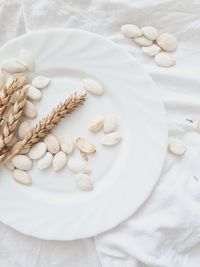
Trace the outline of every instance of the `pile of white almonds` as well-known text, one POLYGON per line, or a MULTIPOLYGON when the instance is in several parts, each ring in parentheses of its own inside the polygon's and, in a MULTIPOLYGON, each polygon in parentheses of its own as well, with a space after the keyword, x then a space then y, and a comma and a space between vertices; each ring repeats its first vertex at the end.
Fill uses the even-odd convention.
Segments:
POLYGON ((103 129, 104 135, 100 143, 106 146, 111 146, 116 144, 120 142, 121 138, 121 136, 116 130, 118 123, 117 124, 117 119, 114 114, 109 114, 105 116, 100 116, 94 119, 89 125, 89 130, 94 133, 98 132, 102 129, 103 129))
MULTIPOLYGON (((96 153, 96 148, 90 141, 83 137, 79 137, 74 140, 71 136, 64 136, 59 139, 53 134, 50 134, 45 137, 43 142, 40 142, 34 145, 29 151, 24 154, 14 156, 10 162, 6 164, 6 167, 12 171, 14 179, 18 182, 24 184, 28 185, 32 184, 31 178, 28 172, 33 166, 33 161, 37 161, 37 167, 41 170, 45 170, 52 167, 52 170, 57 172, 61 170, 66 167, 74 174, 75 181, 78 187, 79 188, 84 191, 89 191, 93 189, 93 183, 90 174, 92 170, 88 163, 88 156, 96 153), (70 157, 76 148, 80 153, 80 157, 70 157)), ((105 135, 101 142, 103 145, 110 146, 114 145, 120 142, 121 138, 120 135, 115 132, 111 133, 111 127, 109 133, 105 135), (105 138, 106 135, 110 135, 110 138, 105 138), (113 138, 111 135, 113 134, 113 138), (117 138, 115 135, 117 134, 117 138)), ((114 126, 112 129, 115 130, 114 126)))
MULTIPOLYGON (((66 166, 70 169, 69 170, 76 174, 80 173, 85 175, 91 172, 91 170, 87 162, 80 158, 74 159, 75 158, 70 159, 70 155, 72 154, 74 150, 77 145, 73 138, 69 136, 64 136, 59 139, 53 134, 50 134, 45 137, 43 141, 36 144, 29 150, 29 152, 23 155, 18 155, 14 156, 9 164, 9 169, 13 171, 13 176, 16 181, 26 185, 32 183, 31 177, 28 172, 32 167, 33 165, 32 161, 37 161, 37 167, 41 170, 45 170, 52 167, 52 170, 57 172, 61 170, 66 166)), ((76 180, 77 185, 81 190, 88 191, 92 189, 93 185, 90 177, 87 175, 82 182, 81 186, 79 186, 79 180, 76 180)))
MULTIPOLYGON (((8 77, 6 84, 7 85, 11 84, 12 78, 12 77, 7 75, 14 74, 24 72, 33 71, 35 67, 35 63, 33 55, 28 51, 23 49, 20 52, 20 58, 18 59, 12 59, 7 61, 2 64, 2 69, 0 73, 0 89, 2 89, 5 84, 5 77, 8 77)), ((41 100, 42 96, 42 91, 40 90, 46 88, 49 84, 50 83, 50 79, 44 76, 36 76, 31 82, 31 83, 26 85, 27 95, 28 99, 25 106, 24 113, 24 117, 31 119, 35 118, 37 115, 37 111, 34 104, 30 101, 36 101, 41 100)), ((28 123, 29 122, 25 123, 20 126, 19 135, 20 139, 24 139, 23 138, 27 132, 26 130, 31 130, 29 126, 28 129, 27 128, 27 124, 30 124, 28 123)), ((11 99, 11 103, 15 103, 16 100, 19 93, 20 92, 15 92, 11 99)), ((7 117, 9 114, 8 112, 7 117)))
MULTIPOLYGON (((93 180, 91 176, 92 170, 88 163, 90 155, 95 155, 96 151, 96 147, 91 141, 84 137, 80 136, 75 138, 68 136, 58 137, 50 133, 43 141, 36 144, 29 150, 22 151, 20 155, 14 156, 11 161, 6 163, 5 167, 12 171, 12 175, 15 180, 21 184, 28 185, 32 184, 32 180, 29 172, 33 165, 33 161, 37 161, 37 166, 39 170, 43 171, 49 168, 53 171, 57 172, 67 167, 69 171, 73 174, 75 183, 80 190, 85 191, 91 191, 94 187, 93 180), (79 157, 71 157, 76 148, 79 152, 79 157)), ((139 44, 143 46, 143 52, 149 56, 155 56, 155 61, 158 66, 168 67, 174 65, 175 61, 164 51, 170 52, 176 50, 176 39, 171 35, 167 33, 159 34, 157 30, 150 26, 144 27, 140 29, 135 25, 127 24, 122 26, 121 30, 125 37, 133 38, 139 44)), ((42 99, 42 90, 50 84, 50 78, 43 76, 36 76, 29 84, 25 85, 28 98, 20 124, 10 145, 14 150, 17 145, 17 141, 22 140, 25 136, 32 128, 31 119, 37 117, 37 111, 34 102, 42 99)), ((118 122, 115 114, 107 114, 105 115, 100 115, 93 119, 88 124, 88 130, 93 133, 103 131, 103 136, 98 142, 104 146, 111 147, 118 144, 121 140, 121 134, 117 132, 118 122)), ((7 61, 2 64, 2 69, 0 73, 0 90, 6 83, 7 85, 11 82, 10 75, 17 73, 24 72, 33 71, 35 67, 35 62, 33 56, 29 51, 22 49, 20 53, 20 59, 14 59, 7 61)), ((102 96, 105 90, 100 82, 91 78, 85 78, 81 80, 82 87, 90 94, 97 96, 102 96)), ((186 147, 183 141, 178 137, 169 137, 168 142, 168 151, 177 156, 183 155, 186 151, 186 147)), ((200 122, 191 121, 190 126, 196 129, 200 132, 200 122)), ((11 99, 11 104, 15 103, 18 92, 16 92, 11 99)), ((9 117, 9 110, 5 116, 9 117)))
MULTIPOLYGON (((29 172, 33 166, 33 161, 37 161, 37 168, 42 171, 51 167, 53 171, 57 172, 67 167, 74 175, 74 180, 78 188, 83 191, 90 191, 94 187, 91 175, 91 169, 88 163, 89 156, 96 153, 96 149, 92 142, 83 137, 72 138, 71 136, 64 136, 60 138, 52 134, 50 134, 45 137, 43 141, 35 144, 30 150, 22 151, 20 155, 16 155, 8 162, 5 165, 12 173, 13 178, 19 183, 26 185, 32 185, 32 180, 29 172), (72 153, 74 152, 75 148, 79 150, 79 157, 71 157, 72 153)), ((46 87, 50 84, 50 79, 44 76, 36 76, 31 82, 30 84, 25 85, 27 92, 28 101, 26 103, 22 118, 19 126, 12 141, 11 145, 14 150, 18 144, 16 142, 23 139, 32 128, 31 118, 32 119, 37 117, 37 111, 34 102, 42 99, 42 89, 46 87)), ((104 134, 100 143, 105 146, 113 146, 117 144, 121 141, 121 135, 116 131, 118 124, 116 117, 112 114, 104 116, 100 116, 91 121, 88 127, 89 131, 95 133, 103 129, 104 134)), ((14 59, 6 61, 2 65, 2 69, 3 71, 0 76, 0 86, 3 87, 5 83, 4 74, 8 75, 22 72, 33 71, 35 66, 34 58, 30 52, 23 49, 20 54, 20 59, 14 59)), ((95 80, 90 78, 81 79, 82 88, 90 94, 97 96, 103 95, 104 91, 102 84, 95 80)), ((16 100, 18 92, 12 97, 12 102, 13 104, 16 100)), ((11 82, 11 79, 8 79, 7 84, 11 82)))
POLYGON ((141 30, 137 25, 131 24, 126 24, 121 27, 121 32, 124 36, 129 38, 133 38, 135 42, 141 46, 144 54, 151 57, 154 57, 155 62, 158 66, 163 67, 170 67, 176 64, 176 60, 168 53, 176 50, 177 44, 176 38, 172 35, 168 33, 163 33, 159 34, 158 30, 155 27, 149 26, 142 27, 141 30))

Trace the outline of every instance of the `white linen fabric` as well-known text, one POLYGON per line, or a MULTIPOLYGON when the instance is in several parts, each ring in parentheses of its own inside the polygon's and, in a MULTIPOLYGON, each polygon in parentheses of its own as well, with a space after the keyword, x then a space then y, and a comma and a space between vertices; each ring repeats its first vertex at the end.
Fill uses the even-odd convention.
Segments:
POLYGON ((91 267, 101 266, 110 267, 199 267, 200 263, 200 171, 200 136, 195 128, 196 122, 200 116, 200 18, 200 2, 196 0, 109 0, 67 0, 42 0, 28 0, 20 1, 14 0, 6 1, 0 1, 0 45, 26 32, 54 27, 79 28, 105 36, 130 52, 143 66, 153 79, 159 88, 166 107, 169 131, 169 135, 182 138, 187 146, 187 153, 179 158, 168 153, 161 177, 155 189, 147 201, 133 216, 116 228, 92 239, 80 240, 69 242, 45 241, 25 236, 0 223, 0 267, 30 267, 34 266, 41 267, 61 267, 65 266, 74 267, 84 266, 91 267), (168 69, 157 67, 151 58, 144 56, 140 47, 132 40, 124 38, 120 33, 120 26, 126 23, 133 23, 140 26, 151 25, 156 27, 161 32, 171 32, 178 38, 178 48, 174 55, 177 60, 176 66, 168 69), (194 124, 185 120, 192 119, 194 124))

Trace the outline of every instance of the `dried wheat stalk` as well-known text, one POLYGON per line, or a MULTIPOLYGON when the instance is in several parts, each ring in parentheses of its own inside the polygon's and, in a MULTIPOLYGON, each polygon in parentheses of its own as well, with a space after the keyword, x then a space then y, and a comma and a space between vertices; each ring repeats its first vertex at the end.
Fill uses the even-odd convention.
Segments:
POLYGON ((13 93, 19 89, 24 85, 27 83, 27 75, 24 73, 17 73, 19 74, 15 74, 12 76, 12 80, 9 85, 4 86, 3 91, 2 89, 2 94, 0 98, 0 125, 3 119, 3 116, 5 113, 9 105, 9 102, 13 93))
POLYGON ((42 139, 59 123, 61 119, 72 113, 76 108, 83 104, 85 100, 86 94, 85 92, 81 92, 79 93, 75 93, 72 95, 62 103, 61 103, 55 108, 51 111, 51 113, 41 120, 25 137, 20 143, 19 147, 14 151, 9 150, 3 158, 1 163, 4 163, 11 159, 14 155, 19 154, 22 150, 29 149, 36 143, 37 143, 42 139))
POLYGON ((14 132, 15 129, 21 117, 26 101, 26 89, 24 88, 22 88, 16 102, 15 103, 12 109, 12 112, 11 112, 5 125, 3 128, 2 133, 0 137, 0 154, 5 153, 5 152, 7 149, 7 145, 11 140, 13 136, 14 132))

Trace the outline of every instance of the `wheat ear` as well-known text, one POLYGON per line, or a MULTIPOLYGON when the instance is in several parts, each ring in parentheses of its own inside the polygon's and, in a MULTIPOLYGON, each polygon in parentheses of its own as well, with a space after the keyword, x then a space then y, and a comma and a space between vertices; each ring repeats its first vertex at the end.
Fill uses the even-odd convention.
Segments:
POLYGON ((26 101, 26 89, 24 88, 23 87, 20 91, 19 95, 13 107, 11 114, 10 114, 6 123, 4 127, 3 128, 2 133, 0 137, 0 152, 1 154, 3 149, 4 153, 3 151, 4 154, 7 146, 7 145, 11 140, 13 136, 14 132, 15 129, 21 117, 26 101))
POLYGON ((4 115, 9 105, 9 102, 13 93, 19 89, 24 85, 27 83, 27 75, 24 73, 17 73, 19 74, 14 74, 11 79, 12 79, 9 85, 4 86, 3 91, 2 89, 2 94, 0 98, 0 124, 3 119, 3 115, 4 115))
POLYGON ((11 159, 14 155, 19 154, 22 150, 29 149, 36 143, 37 143, 42 139, 59 123, 61 119, 72 113, 76 108, 83 104, 85 100, 86 94, 85 92, 81 92, 79 93, 75 93, 63 102, 61 103, 55 108, 51 111, 51 113, 44 118, 26 135, 23 140, 19 142, 20 144, 18 148, 14 151, 8 151, 5 156, 2 160, 2 163, 4 163, 11 159))

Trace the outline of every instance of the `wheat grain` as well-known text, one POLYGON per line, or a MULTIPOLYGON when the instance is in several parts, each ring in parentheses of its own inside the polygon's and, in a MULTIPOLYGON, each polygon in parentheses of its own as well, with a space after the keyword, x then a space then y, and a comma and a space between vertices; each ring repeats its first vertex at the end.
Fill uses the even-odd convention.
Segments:
POLYGON ((9 106, 10 99, 14 92, 21 88, 21 87, 27 83, 27 75, 24 73, 17 73, 19 74, 14 74, 12 77, 12 79, 9 84, 4 86, 0 99, 0 125, 3 119, 3 115, 4 115, 6 111, 9 106))
POLYGON ((75 93, 63 102, 62 102, 55 108, 51 111, 51 113, 41 120, 24 138, 20 143, 19 147, 14 151, 9 150, 3 158, 2 162, 5 163, 15 155, 20 153, 22 150, 26 149, 30 149, 34 144, 38 142, 42 139, 59 123, 61 119, 72 113, 76 108, 83 104, 85 100, 86 94, 85 92, 81 92, 79 93, 75 93))
MULTIPOLYGON (((13 136, 14 132, 15 129, 21 117, 26 101, 26 89, 24 88, 23 87, 20 91, 19 98, 18 96, 17 100, 14 105, 6 123, 4 127, 3 128, 2 133, 0 137, 0 155, 2 151, 2 150, 5 151, 8 144, 11 140, 13 136)), ((2 152, 4 153, 6 152, 2 152)))

